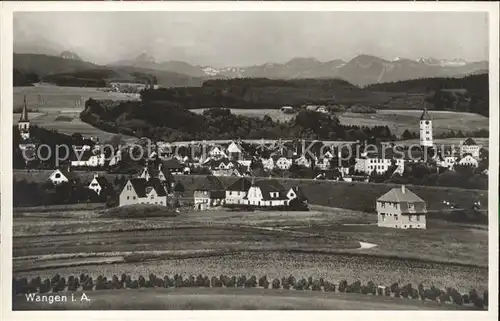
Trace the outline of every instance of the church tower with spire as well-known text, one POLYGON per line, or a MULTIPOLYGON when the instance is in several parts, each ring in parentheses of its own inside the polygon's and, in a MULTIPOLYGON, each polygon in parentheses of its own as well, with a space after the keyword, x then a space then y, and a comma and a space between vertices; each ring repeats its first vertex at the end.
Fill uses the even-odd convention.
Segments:
POLYGON ((30 135, 29 131, 30 123, 28 116, 28 110, 26 101, 26 97, 24 97, 24 105, 22 110, 20 119, 18 123, 18 128, 20 132, 21 136, 22 139, 25 140, 29 139, 30 135))
POLYGON ((427 108, 424 108, 423 112, 420 118, 420 146, 423 147, 432 147, 433 145, 432 121, 432 119, 428 113, 427 108))

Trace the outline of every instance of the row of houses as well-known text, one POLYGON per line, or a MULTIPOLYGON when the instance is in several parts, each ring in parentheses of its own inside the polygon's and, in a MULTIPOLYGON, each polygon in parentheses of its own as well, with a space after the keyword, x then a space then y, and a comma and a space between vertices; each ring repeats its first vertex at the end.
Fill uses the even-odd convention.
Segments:
POLYGON ((194 208, 198 210, 205 210, 215 206, 227 205, 236 207, 241 206, 257 208, 282 208, 290 205, 291 200, 298 200, 302 204, 307 204, 307 198, 299 187, 295 187, 287 189, 276 180, 272 179, 250 180, 244 177, 238 179, 226 188, 218 178, 214 176, 207 176, 203 182, 195 188, 193 197, 194 199, 194 208))

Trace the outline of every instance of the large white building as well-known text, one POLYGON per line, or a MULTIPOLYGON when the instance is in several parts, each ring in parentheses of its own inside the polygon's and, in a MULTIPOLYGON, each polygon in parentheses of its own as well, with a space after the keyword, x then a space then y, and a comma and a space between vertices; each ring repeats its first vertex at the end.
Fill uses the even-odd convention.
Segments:
POLYGON ((467 138, 465 141, 461 142, 460 147, 460 152, 462 156, 469 154, 473 157, 477 159, 480 157, 480 153, 481 145, 479 145, 471 138, 467 138))
POLYGON ((378 226, 403 229, 426 229, 426 217, 427 211, 426 202, 402 185, 401 188, 394 188, 376 200, 376 208, 378 219, 378 226))

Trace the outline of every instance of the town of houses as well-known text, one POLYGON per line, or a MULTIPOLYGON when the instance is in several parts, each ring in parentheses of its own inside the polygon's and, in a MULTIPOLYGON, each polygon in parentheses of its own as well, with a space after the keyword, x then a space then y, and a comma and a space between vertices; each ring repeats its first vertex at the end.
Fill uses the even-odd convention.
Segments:
MULTIPOLYGON (((362 142, 355 142, 361 153, 355 155, 353 163, 345 165, 333 162, 342 156, 342 143, 309 150, 306 154, 299 142, 278 140, 268 144, 254 144, 236 140, 223 144, 214 144, 208 148, 206 154, 191 144, 185 144, 183 153, 172 153, 168 143, 158 142, 153 145, 153 150, 146 158, 146 165, 128 180, 118 192, 118 205, 145 204, 168 205, 168 196, 173 194, 175 183, 168 179, 173 175, 203 173, 206 177, 206 181, 195 189, 193 196, 194 209, 203 210, 222 205, 228 206, 273 207, 287 207, 293 199, 307 200, 298 186, 287 190, 273 177, 273 173, 291 171, 292 167, 318 170, 320 174, 311 178, 320 179, 325 177, 321 172, 336 167, 338 175, 334 180, 353 181, 367 181, 372 173, 383 174, 394 166, 394 173, 403 175, 405 169, 405 165, 412 162, 425 162, 424 152, 433 146, 432 119, 425 108, 420 119, 420 149, 397 154, 390 148, 391 144, 381 145, 371 152, 362 142), (240 177, 234 184, 226 187, 218 180, 222 176, 240 177)), ((103 176, 99 176, 97 172, 118 166, 123 159, 122 155, 126 148, 120 150, 109 159, 99 147, 99 141, 90 138, 91 144, 72 146, 75 154, 80 156, 52 172, 47 179, 54 184, 78 182, 78 168, 97 171, 93 178, 86 186, 99 195, 101 191, 112 186, 103 176)), ((470 137, 461 142, 458 148, 439 153, 434 160, 437 166, 452 170, 457 165, 477 168, 481 157, 481 147, 470 137)), ((24 151, 35 148, 30 135, 30 123, 27 109, 25 103, 18 125, 22 142, 18 147, 24 151)), ((383 213, 384 205, 379 206, 380 200, 376 203, 380 221, 385 226, 402 227, 411 224, 394 224, 398 213, 383 213)), ((423 201, 411 192, 405 193, 404 187, 402 191, 391 193, 400 195, 399 200, 408 198, 419 204, 423 201)), ((415 226, 425 228, 424 218, 415 226)), ((425 212, 425 206, 417 205, 425 212)))

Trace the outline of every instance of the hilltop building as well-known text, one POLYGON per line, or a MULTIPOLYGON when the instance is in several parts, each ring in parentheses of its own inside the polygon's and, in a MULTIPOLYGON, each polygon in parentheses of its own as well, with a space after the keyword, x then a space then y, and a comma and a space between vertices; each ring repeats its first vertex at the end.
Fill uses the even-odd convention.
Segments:
POLYGON ((425 108, 420 118, 420 146, 423 147, 432 147, 433 145, 432 121, 432 119, 428 113, 427 108, 425 108))
POLYGON ((30 131, 29 133, 30 126, 30 122, 28 116, 28 110, 26 101, 26 97, 24 97, 24 103, 20 119, 18 123, 18 128, 20 132, 22 140, 26 140, 30 138, 30 131))
POLYGON ((378 219, 378 227, 386 227, 404 229, 414 228, 419 229, 426 229, 426 212, 427 214, 426 202, 402 185, 400 188, 394 188, 376 200, 376 208, 378 219))

